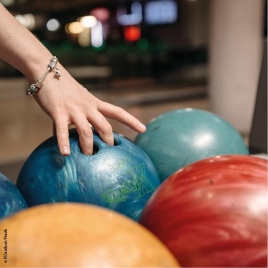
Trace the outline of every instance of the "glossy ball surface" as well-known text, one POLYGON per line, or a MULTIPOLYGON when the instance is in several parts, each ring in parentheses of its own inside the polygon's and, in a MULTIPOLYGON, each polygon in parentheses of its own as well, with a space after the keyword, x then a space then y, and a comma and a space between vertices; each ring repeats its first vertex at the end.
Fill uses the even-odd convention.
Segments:
POLYGON ((247 146, 241 136, 231 125, 215 114, 202 110, 201 109, 181 109, 172 111, 159 116, 152 120, 147 126, 147 131, 138 135, 135 140, 135 144, 141 147, 151 159, 157 170, 161 181, 163 181, 173 173, 179 169, 191 163, 211 156, 229 154, 237 154, 248 155, 249 153, 247 146))
POLYGON ((98 207, 82 204, 70 204, 62 203, 60 204, 49 204, 33 207, 19 213, 0 222, 0 228, 1 232, 6 234, 8 246, 6 255, 4 247, 0 249, 1 254, 0 263, 0 267, 111 267, 178 267, 178 263, 166 247, 153 235, 137 223, 113 211, 98 207))
POLYGON ((0 173, 0 219, 4 218, 11 215, 13 214, 28 207, 23 197, 17 188, 13 183, 12 181, 7 178, 4 174, 0 173))
POLYGON ((267 267, 267 160, 250 156, 237 156, 233 155, 214 157, 198 161, 183 168, 169 177, 156 191, 147 204, 140 218, 140 223, 146 227, 160 239, 172 252, 182 266, 189 267, 267 267))
POLYGON ((98 135, 94 133, 94 147, 95 153, 89 156, 83 155, 80 150, 78 134, 75 130, 71 130, 70 137, 71 155, 63 157, 59 152, 56 137, 51 137, 35 149, 25 162, 21 170, 16 184, 24 197, 28 205, 32 206, 46 203, 63 202, 75 202, 92 204, 108 208, 121 213, 135 220, 138 219, 143 208, 149 198, 156 188, 161 184, 156 170, 150 159, 141 149, 128 139, 114 132, 115 146, 109 146, 100 139, 98 135))

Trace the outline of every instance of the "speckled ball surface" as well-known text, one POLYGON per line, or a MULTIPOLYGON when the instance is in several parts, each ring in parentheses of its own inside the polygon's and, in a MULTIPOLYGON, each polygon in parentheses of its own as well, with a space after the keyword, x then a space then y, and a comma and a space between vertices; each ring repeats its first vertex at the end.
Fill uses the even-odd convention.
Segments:
POLYGON ((163 181, 173 173, 179 169, 189 164, 202 159, 217 155, 236 154, 248 155, 249 151, 242 137, 234 127, 217 115, 204 110, 187 108, 188 109, 179 109, 160 115, 147 124, 147 131, 137 136, 135 140, 135 144, 141 147, 151 159, 157 170, 161 181, 163 181))
POLYGON ((142 149, 123 136, 114 132, 115 147, 105 144, 95 132, 93 136, 94 148, 95 154, 87 156, 81 153, 79 142, 79 137, 76 130, 71 130, 69 134, 71 153, 69 156, 62 156, 59 151, 56 137, 51 137, 38 146, 31 154, 25 162, 20 172, 16 184, 30 207, 42 204, 62 202, 74 202, 91 204, 107 208, 118 212, 137 221, 147 201, 154 191, 161 184, 156 170, 150 159, 142 149))
POLYGON ((17 188, 9 178, 7 178, 4 174, 0 173, 0 219, 7 217, 17 212, 26 208, 27 208, 27 205, 23 197, 17 188))

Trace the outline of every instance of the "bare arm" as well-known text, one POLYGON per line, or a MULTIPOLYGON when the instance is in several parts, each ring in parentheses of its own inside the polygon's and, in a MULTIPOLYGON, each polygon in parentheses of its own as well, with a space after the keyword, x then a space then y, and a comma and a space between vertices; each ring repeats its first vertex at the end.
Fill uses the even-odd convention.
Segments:
MULTIPOLYGON (((73 124, 76 126, 79 136, 82 152, 87 155, 92 153, 93 147, 93 134, 89 123, 94 127, 104 141, 112 146, 113 140, 112 128, 106 119, 106 117, 114 119, 130 127, 137 132, 145 132, 145 126, 137 119, 121 108, 100 100, 93 95, 73 78, 61 64, 56 65, 60 69, 62 76, 60 79, 55 78, 53 73, 49 73, 45 79, 43 87, 34 97, 43 110, 51 117, 55 124, 59 148, 63 155, 68 155, 70 152, 70 148, 68 136, 68 125, 73 124)), ((0 58, 13 66, 25 75, 30 84, 35 83, 44 73, 50 60, 53 56, 32 33, 23 26, 0 4, 0 58)))

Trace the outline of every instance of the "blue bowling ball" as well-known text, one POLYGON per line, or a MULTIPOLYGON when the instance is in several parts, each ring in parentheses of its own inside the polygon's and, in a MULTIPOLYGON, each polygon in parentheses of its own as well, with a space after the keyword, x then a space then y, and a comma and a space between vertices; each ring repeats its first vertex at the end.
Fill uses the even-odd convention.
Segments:
POLYGON ((28 207, 23 197, 17 188, 13 183, 13 182, 8 179, 4 174, 0 173, 0 219, 4 218, 28 207))
POLYGON ((71 153, 69 156, 63 156, 59 153, 56 137, 52 137, 48 139, 41 144, 33 151, 24 164, 19 174, 16 184, 29 206, 33 206, 41 204, 59 202, 73 202, 86 203, 108 208, 138 221, 138 219, 147 201, 154 191, 161 184, 156 170, 150 159, 142 149, 137 146, 131 141, 121 135, 114 133, 115 146, 110 146, 103 142, 98 135, 94 132, 94 155, 87 156, 82 154, 79 145, 79 138, 76 130, 71 130, 69 134, 71 153))
POLYGON ((217 115, 208 111, 197 109, 186 108, 171 111, 163 114, 153 119, 147 125, 147 131, 137 136, 134 143, 142 148, 151 159, 158 172, 161 181, 163 181, 172 174, 181 168, 189 164, 205 158, 218 155, 233 154, 249 155, 249 151, 243 139, 233 126, 217 115))

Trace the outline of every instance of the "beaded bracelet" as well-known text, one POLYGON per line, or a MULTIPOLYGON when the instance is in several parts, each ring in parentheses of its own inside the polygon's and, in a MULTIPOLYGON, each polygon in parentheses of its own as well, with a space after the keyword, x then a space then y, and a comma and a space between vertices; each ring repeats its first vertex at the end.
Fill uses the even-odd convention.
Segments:
POLYGON ((49 64, 47 65, 48 67, 46 71, 42 77, 34 84, 31 85, 29 89, 27 89, 26 94, 27 96, 31 96, 36 94, 42 87, 43 86, 43 82, 46 76, 49 72, 54 71, 55 75, 57 78, 61 77, 61 75, 60 70, 56 68, 56 66, 58 62, 58 60, 56 56, 52 56, 54 57, 51 59, 49 64))

